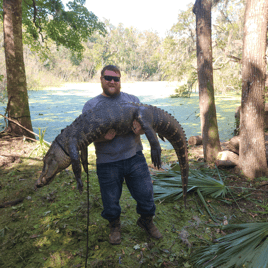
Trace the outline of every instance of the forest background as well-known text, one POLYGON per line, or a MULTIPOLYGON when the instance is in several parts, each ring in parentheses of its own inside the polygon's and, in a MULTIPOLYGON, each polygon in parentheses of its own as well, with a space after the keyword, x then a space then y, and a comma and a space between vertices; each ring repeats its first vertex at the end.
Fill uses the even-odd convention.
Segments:
MULTIPOLYGON (((112 25, 108 20, 104 20, 106 33, 95 32, 83 43, 84 47, 82 53, 75 53, 52 41, 36 42, 34 45, 25 30, 23 31, 24 53, 28 90, 36 90, 51 86, 56 86, 66 82, 94 82, 99 81, 99 72, 106 64, 116 64, 121 68, 124 81, 165 81, 169 80, 182 82, 177 92, 190 91, 197 86, 196 46, 195 17, 192 11, 192 5, 188 5, 188 10, 179 12, 177 21, 164 38, 152 31, 140 31, 134 28, 125 28, 123 24, 116 26, 112 25)), ((219 3, 214 9, 212 15, 212 22, 214 85, 215 92, 241 91, 241 69, 244 5, 244 0, 232 0, 225 3, 219 3)), ((4 48, 1 44, 0 54, 1 99, 3 103, 6 96, 6 76, 4 52, 4 48)), ((0 21, 0 43, 3 44, 3 25, 0 21)))

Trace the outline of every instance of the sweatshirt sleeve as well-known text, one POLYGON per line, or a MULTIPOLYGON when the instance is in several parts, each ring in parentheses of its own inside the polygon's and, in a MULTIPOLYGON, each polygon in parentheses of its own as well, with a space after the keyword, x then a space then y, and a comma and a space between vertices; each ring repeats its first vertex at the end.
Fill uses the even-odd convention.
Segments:
POLYGON ((97 96, 87 101, 84 105, 83 110, 82 108, 82 113, 84 113, 94 108, 100 100, 101 97, 99 96, 97 96))

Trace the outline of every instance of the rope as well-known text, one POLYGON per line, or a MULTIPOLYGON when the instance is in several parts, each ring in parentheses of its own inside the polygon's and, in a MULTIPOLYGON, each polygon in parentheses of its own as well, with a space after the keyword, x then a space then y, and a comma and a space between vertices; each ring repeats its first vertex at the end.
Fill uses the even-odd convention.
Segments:
MULTIPOLYGON (((87 268, 88 250, 88 246, 89 236, 89 230, 88 232, 89 226, 89 177, 88 170, 87 168, 86 174, 87 172, 87 240, 86 251, 86 255, 85 268, 87 268)), ((88 163, 87 162, 87 166, 88 168, 88 163)))

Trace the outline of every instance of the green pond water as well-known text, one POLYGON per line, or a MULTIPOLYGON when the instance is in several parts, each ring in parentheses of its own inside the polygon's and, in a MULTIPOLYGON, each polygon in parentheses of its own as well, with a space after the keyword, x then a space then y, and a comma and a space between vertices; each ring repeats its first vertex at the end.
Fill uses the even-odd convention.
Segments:
MULTIPOLYGON (((71 124, 81 113, 84 103, 91 98, 101 93, 102 91, 99 83, 84 83, 82 84, 67 84, 60 88, 55 88, 39 91, 29 91, 29 100, 31 116, 33 127, 35 133, 39 132, 38 128, 46 129, 45 140, 51 143, 62 129, 71 124)), ((191 98, 170 98, 169 96, 174 93, 176 87, 176 83, 160 82, 136 82, 122 84, 122 91, 136 95, 142 103, 154 105, 168 112, 176 118, 184 128, 187 138, 191 136, 200 135, 199 98, 197 93, 192 94, 191 98)), ((227 94, 229 95, 216 95, 216 101, 217 117, 220 137, 220 141, 224 141, 230 139, 233 135, 235 120, 234 115, 236 107, 240 105, 240 97, 236 95, 227 94)), ((4 129, 5 125, 4 119, 0 116, 0 131, 4 129)), ((170 143, 161 141, 161 146, 165 148, 171 148, 170 143)), ((6 104, 1 104, 0 109, 0 113, 4 115, 6 104)), ((145 135, 141 139, 148 145, 145 135)))

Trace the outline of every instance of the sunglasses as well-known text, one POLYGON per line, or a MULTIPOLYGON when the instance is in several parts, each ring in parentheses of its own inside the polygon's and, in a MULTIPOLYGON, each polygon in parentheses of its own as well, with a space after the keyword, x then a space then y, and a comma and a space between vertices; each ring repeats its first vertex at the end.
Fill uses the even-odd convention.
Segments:
POLYGON ((120 77, 112 76, 103 76, 106 81, 110 81, 114 80, 114 82, 119 82, 120 81, 120 77))

